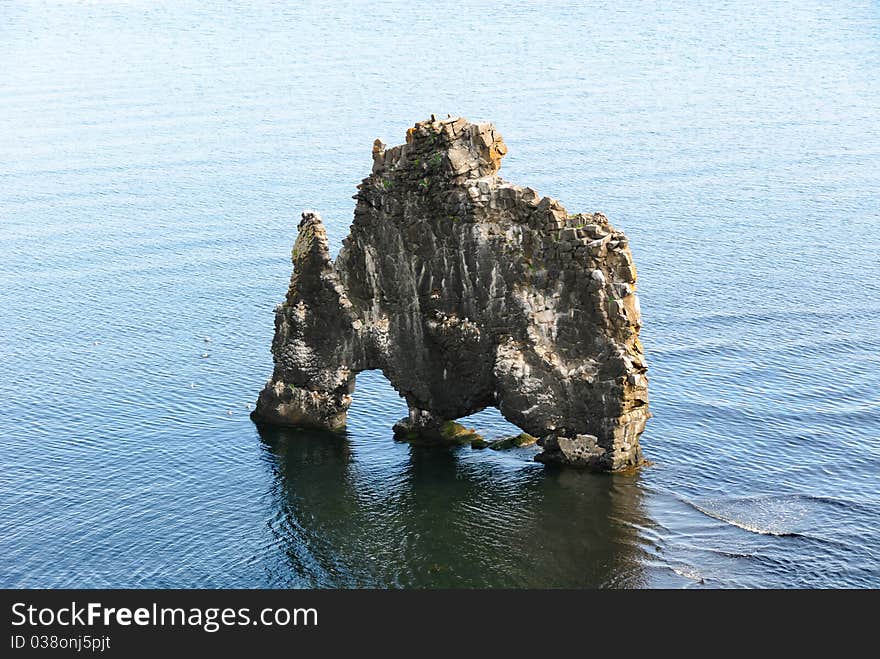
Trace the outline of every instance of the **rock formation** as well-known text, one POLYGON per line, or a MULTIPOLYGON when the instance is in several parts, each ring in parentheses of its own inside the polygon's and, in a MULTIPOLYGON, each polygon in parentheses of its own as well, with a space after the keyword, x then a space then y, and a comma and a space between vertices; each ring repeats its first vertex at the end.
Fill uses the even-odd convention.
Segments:
POLYGON ((491 406, 527 433, 538 437, 543 450, 535 459, 605 470, 627 469, 643 461, 638 439, 649 417, 646 366, 639 337, 640 311, 635 289, 636 273, 626 236, 613 228, 601 213, 571 215, 553 199, 506 182, 497 175, 506 146, 492 124, 472 124, 462 118, 432 119, 408 129, 405 144, 391 148, 375 140, 372 173, 359 185, 353 223, 335 262, 330 259, 326 231, 317 213, 303 213, 292 255, 294 269, 285 301, 275 309, 274 373, 260 395, 252 418, 259 422, 339 430, 344 427, 358 371, 379 368, 408 404, 409 414, 394 427, 397 436, 442 439, 451 421, 491 406))

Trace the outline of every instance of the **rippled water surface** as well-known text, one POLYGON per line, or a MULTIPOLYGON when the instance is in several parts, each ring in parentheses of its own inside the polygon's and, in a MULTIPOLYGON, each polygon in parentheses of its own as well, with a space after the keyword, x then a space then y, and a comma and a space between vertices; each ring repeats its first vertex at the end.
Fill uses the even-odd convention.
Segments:
MULTIPOLYGON (((759 587, 880 586, 880 243, 880 8, 875 1, 837 2, 590 3, 523 3, 501 10, 492 3, 398 3, 8 2, 0 8, 0 585, 37 587, 570 586, 759 587), (351 223, 355 185, 369 172, 372 139, 400 143, 408 126, 434 112, 495 122, 510 148, 501 175, 561 200, 572 211, 602 210, 628 234, 638 267, 654 415, 641 441, 654 465, 635 475, 596 475, 541 467, 530 448, 504 452, 414 447, 392 441, 390 427, 406 407, 378 372, 360 375, 347 437, 254 428, 246 414, 271 370, 272 307, 284 297, 299 210, 321 210, 335 251, 351 223)), ((489 409, 466 421, 493 437, 510 427, 489 409)))

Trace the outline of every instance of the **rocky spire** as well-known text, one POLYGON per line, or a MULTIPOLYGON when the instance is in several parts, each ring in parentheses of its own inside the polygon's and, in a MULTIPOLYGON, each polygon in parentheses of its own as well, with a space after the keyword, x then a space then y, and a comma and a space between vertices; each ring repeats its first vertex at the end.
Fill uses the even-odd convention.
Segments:
POLYGON ((408 129, 405 144, 388 149, 379 139, 373 145, 373 171, 358 187, 353 225, 334 264, 329 257, 325 230, 317 213, 304 213, 293 252, 294 270, 285 302, 276 308, 273 375, 260 395, 253 417, 259 422, 336 429, 343 427, 358 371, 380 369, 409 405, 409 415, 394 427, 398 435, 442 439, 447 422, 491 406, 528 433, 537 436, 544 450, 535 459, 606 470, 626 469, 642 462, 638 439, 649 416, 645 359, 638 335, 641 324, 634 267, 627 239, 600 213, 570 215, 557 201, 505 181, 496 174, 508 149, 492 124, 472 124, 462 118, 431 119, 408 129))

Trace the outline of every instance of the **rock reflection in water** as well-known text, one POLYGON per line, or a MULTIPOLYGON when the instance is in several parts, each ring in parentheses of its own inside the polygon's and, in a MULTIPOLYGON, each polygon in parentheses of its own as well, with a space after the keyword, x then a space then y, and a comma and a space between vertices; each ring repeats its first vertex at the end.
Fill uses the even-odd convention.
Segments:
POLYGON ((290 575, 271 574, 275 582, 325 587, 628 587, 645 585, 644 548, 639 529, 651 524, 642 508, 643 491, 637 474, 597 474, 544 468, 528 462, 528 458, 497 461, 466 449, 388 444, 403 459, 375 466, 372 456, 364 460, 346 436, 264 426, 260 433, 274 472, 273 496, 277 503, 276 514, 270 522, 273 534, 289 561, 290 575))

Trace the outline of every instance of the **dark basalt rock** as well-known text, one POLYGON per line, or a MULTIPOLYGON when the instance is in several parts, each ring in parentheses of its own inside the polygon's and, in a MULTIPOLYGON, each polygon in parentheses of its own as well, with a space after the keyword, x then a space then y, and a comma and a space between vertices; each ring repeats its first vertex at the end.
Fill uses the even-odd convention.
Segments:
POLYGON ((432 119, 408 129, 406 144, 387 149, 378 139, 373 147, 373 172, 359 185, 353 225, 334 264, 330 258, 325 228, 316 212, 303 213, 293 251, 294 269, 285 301, 275 309, 274 374, 260 394, 253 418, 259 422, 339 430, 344 427, 358 371, 379 368, 407 402, 410 415, 394 426, 397 436, 442 439, 448 422, 493 405, 524 431, 539 438, 543 451, 535 459, 611 471, 628 468, 643 461, 638 439, 649 417, 646 366, 639 337, 640 311, 635 291, 636 273, 626 236, 613 228, 601 213, 569 215, 558 202, 496 176, 507 147, 491 124, 471 124, 462 118, 432 119))

